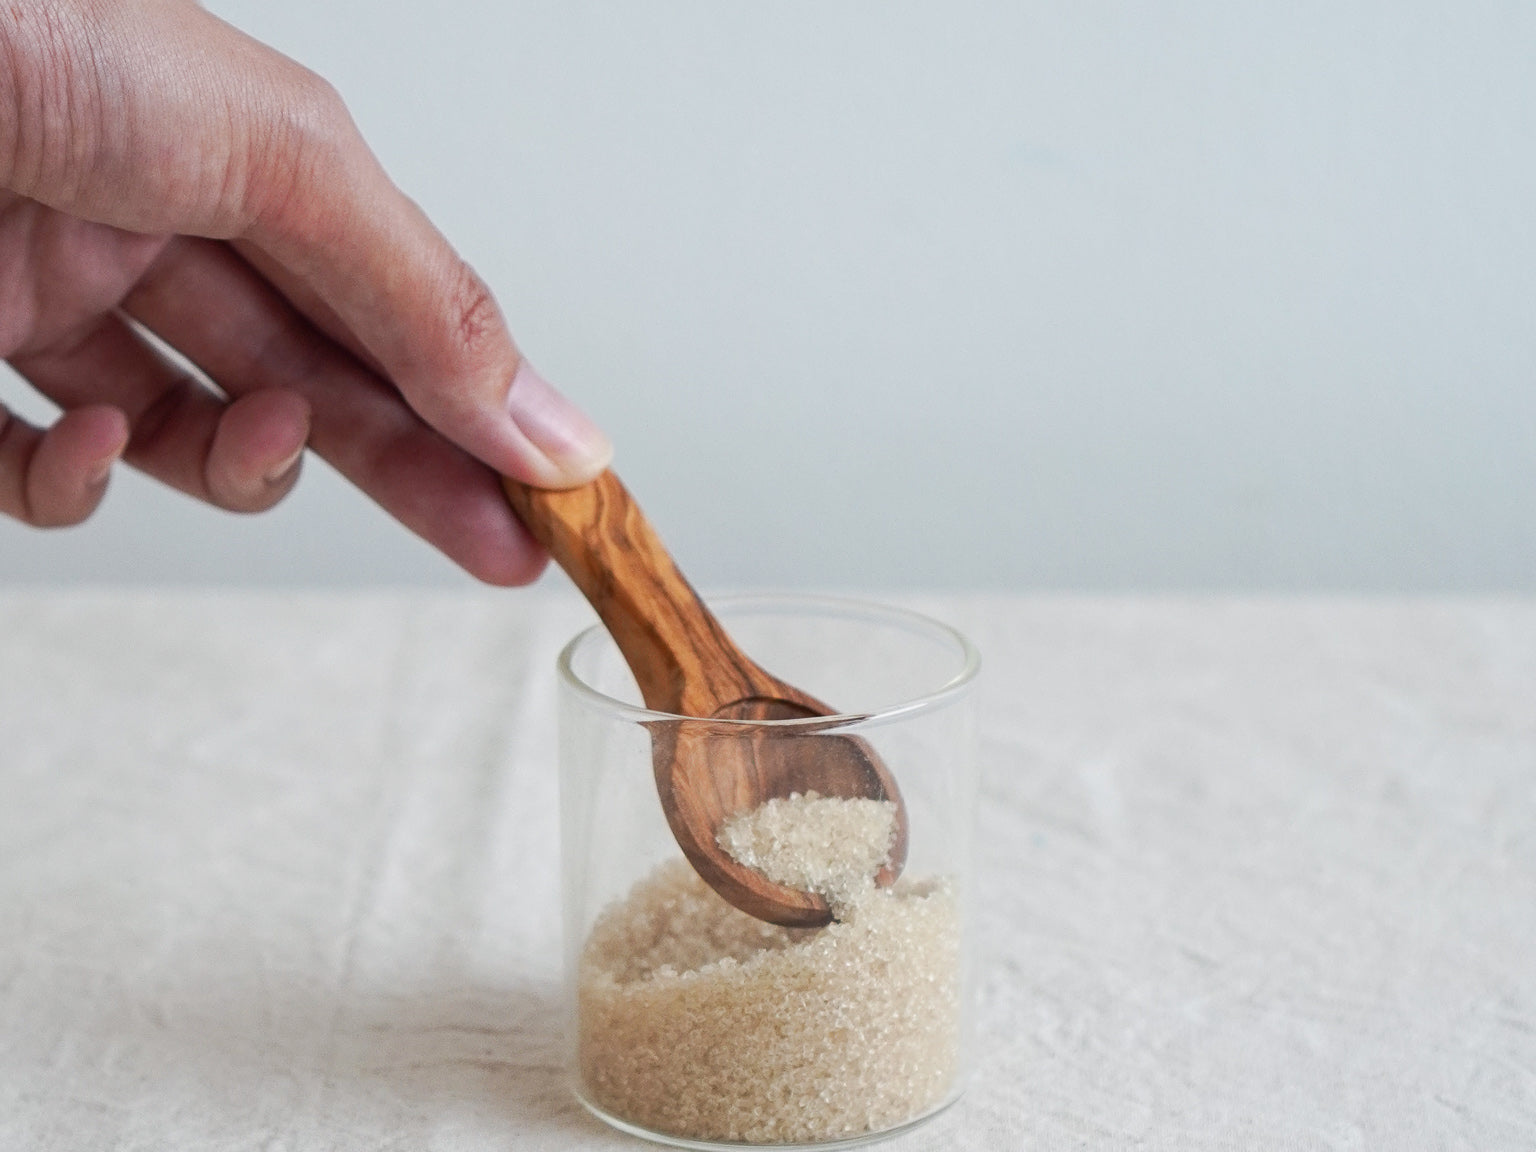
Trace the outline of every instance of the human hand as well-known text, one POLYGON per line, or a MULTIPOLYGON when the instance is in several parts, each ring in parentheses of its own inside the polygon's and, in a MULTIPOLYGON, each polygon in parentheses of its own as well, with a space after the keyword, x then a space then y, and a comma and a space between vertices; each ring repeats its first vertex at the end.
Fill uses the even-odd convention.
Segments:
POLYGON ((489 289, 383 172, 333 90, 311 73, 185 0, 18 0, 0 16, 0 356, 65 411, 45 432, 0 409, 0 512, 40 526, 78 523, 95 510, 117 458, 200 499, 237 512, 269 509, 293 487, 306 443, 395 517, 480 579, 497 584, 527 583, 541 571, 546 557, 505 503, 498 472, 545 488, 578 485, 601 471, 612 452, 604 435, 520 358, 489 289), (163 355, 145 329, 189 359, 218 386, 220 397, 163 355))

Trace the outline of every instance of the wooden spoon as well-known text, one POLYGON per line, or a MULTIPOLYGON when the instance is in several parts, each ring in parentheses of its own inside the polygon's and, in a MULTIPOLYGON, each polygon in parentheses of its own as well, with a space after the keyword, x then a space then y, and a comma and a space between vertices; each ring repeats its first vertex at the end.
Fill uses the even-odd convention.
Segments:
POLYGON ((905 863, 907 815, 891 773, 864 740, 794 725, 783 728, 719 722, 782 720, 834 715, 835 710, 765 671, 739 650, 685 579, 623 484, 610 470, 582 487, 559 491, 536 489, 506 478, 502 482, 514 510, 577 585, 600 616, 633 673, 647 708, 676 718, 651 722, 654 773, 661 804, 676 840, 696 871, 726 900, 754 917, 786 926, 811 927, 827 924, 833 915, 821 896, 776 884, 730 857, 716 840, 721 827, 731 817, 793 792, 895 801, 897 808, 896 835, 888 863, 875 877, 880 885, 892 883, 905 863))

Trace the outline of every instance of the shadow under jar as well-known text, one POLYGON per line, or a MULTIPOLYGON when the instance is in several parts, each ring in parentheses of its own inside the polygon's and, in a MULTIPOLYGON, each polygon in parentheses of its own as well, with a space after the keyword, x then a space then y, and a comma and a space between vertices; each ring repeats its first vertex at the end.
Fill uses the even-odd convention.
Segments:
MULTIPOLYGON (((980 658, 959 632, 917 613, 854 601, 798 596, 725 599, 711 605, 736 642, 766 668, 841 710, 834 718, 726 722, 726 731, 761 729, 774 739, 865 741, 884 762, 900 788, 907 815, 907 863, 896 884, 844 892, 838 921, 820 929, 783 928, 753 918, 726 903, 693 872, 674 840, 655 792, 652 734, 697 723, 703 740, 723 726, 644 709, 622 656, 601 626, 580 633, 560 655, 560 760, 568 1037, 576 1094, 591 1111, 617 1128, 664 1143, 695 1148, 852 1144, 887 1135, 933 1115, 959 1097, 968 1075, 972 1041, 972 847, 976 785, 973 686, 980 658)), ((790 799, 770 828, 793 846, 859 836, 863 823, 835 810, 830 823, 793 823, 815 798, 790 799)))

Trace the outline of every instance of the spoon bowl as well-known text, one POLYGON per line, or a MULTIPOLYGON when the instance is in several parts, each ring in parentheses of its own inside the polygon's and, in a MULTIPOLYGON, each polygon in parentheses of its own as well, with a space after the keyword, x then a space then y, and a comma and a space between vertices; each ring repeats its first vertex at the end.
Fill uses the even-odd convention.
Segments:
POLYGON ((710 720, 661 721, 652 726, 653 764, 658 792, 673 835, 696 871, 731 903, 759 919, 794 927, 817 927, 832 920, 832 911, 820 895, 778 884, 732 858, 718 844, 719 831, 730 818, 772 799, 813 792, 823 796, 864 797, 898 802, 896 833, 888 861, 875 878, 878 885, 893 883, 905 859, 907 827, 895 784, 881 760, 863 739, 837 733, 838 721, 821 727, 797 722, 831 714, 831 710, 785 684, 781 696, 758 696, 722 706, 710 720))

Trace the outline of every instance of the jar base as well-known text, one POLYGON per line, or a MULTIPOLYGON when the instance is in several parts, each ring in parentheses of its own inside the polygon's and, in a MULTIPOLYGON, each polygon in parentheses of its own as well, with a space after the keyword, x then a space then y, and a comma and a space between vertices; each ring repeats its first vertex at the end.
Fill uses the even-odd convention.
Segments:
POLYGON ((699 1140, 651 1130, 616 1117, 591 1101, 578 1089, 572 1093, 585 1109, 602 1122, 619 1131, 657 1144, 700 1152, 737 1152, 745 1148, 770 1148, 786 1152, 824 1152, 829 1149, 846 1149, 868 1145, 900 1136, 924 1125, 954 1105, 965 1094, 963 1087, 931 1109, 898 1125, 878 1131, 814 1142, 763 1143, 699 1140))

